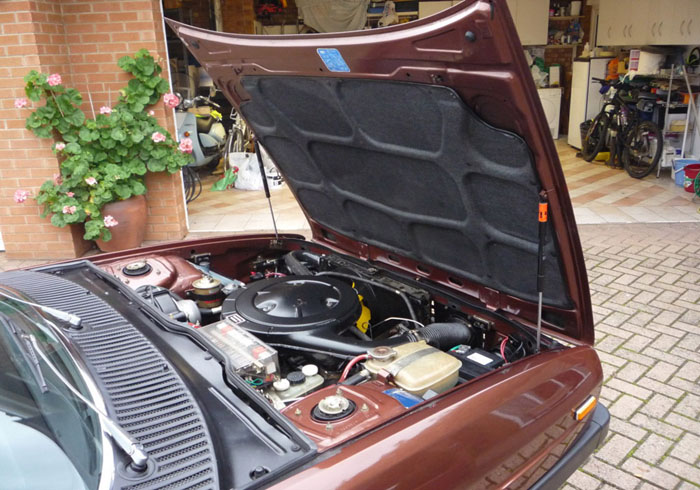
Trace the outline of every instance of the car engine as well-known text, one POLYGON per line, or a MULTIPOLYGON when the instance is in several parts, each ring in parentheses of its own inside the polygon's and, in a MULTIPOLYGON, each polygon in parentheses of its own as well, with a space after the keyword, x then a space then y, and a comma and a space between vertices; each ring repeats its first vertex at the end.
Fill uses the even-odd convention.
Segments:
POLYGON ((532 346, 526 335, 499 333, 489 319, 465 313, 436 301, 429 289, 413 281, 400 280, 390 273, 341 255, 314 253, 304 249, 260 255, 248 262, 247 277, 230 278, 213 270, 210 256, 202 254, 185 259, 178 256, 151 255, 101 266, 132 288, 144 302, 193 332, 226 367, 311 437, 322 449, 333 446, 456 386, 488 373, 531 352, 532 346))

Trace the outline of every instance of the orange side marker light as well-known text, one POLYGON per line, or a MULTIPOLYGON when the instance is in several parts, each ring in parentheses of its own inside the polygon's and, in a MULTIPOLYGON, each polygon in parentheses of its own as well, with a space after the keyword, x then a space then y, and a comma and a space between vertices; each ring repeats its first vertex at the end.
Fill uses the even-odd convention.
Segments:
POLYGON ((541 203, 539 203, 539 222, 547 222, 548 218, 548 204, 545 202, 541 203))
POLYGON ((590 413, 595 407, 597 403, 596 397, 591 395, 577 408, 574 411, 573 416, 576 421, 580 421, 584 419, 588 413, 590 413))

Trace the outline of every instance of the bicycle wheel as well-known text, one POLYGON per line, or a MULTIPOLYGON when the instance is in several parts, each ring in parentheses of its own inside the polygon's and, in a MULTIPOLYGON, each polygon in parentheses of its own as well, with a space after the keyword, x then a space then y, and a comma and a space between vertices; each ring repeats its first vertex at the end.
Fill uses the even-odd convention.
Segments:
POLYGON ((654 170, 660 159, 663 145, 663 141, 661 133, 657 125, 651 121, 643 121, 630 130, 624 146, 622 157, 623 164, 625 169, 631 177, 640 179, 648 175, 654 170))
POLYGON ((605 112, 600 112, 593 120, 588 130, 582 143, 581 153, 584 160, 589 162, 593 160, 598 153, 602 150, 610 121, 608 114, 605 112))

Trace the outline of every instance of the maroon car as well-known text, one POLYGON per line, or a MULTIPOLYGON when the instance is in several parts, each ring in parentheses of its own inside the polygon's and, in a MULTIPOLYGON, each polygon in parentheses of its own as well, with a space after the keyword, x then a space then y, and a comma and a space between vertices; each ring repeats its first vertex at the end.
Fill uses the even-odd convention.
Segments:
POLYGON ((261 37, 211 32, 172 22, 172 27, 246 120, 277 165, 309 220, 314 237, 269 234, 196 240, 98 256, 90 259, 0 274, 0 433, 11 442, 0 446, 0 471, 13 488, 34 488, 38 482, 80 482, 71 488, 441 488, 558 488, 606 437, 609 414, 597 400, 603 376, 593 345, 594 329, 586 272, 569 196, 552 140, 505 1, 465 1, 430 18, 383 29, 335 34, 261 37), (38 453, 55 463, 37 472, 31 465, 38 453))

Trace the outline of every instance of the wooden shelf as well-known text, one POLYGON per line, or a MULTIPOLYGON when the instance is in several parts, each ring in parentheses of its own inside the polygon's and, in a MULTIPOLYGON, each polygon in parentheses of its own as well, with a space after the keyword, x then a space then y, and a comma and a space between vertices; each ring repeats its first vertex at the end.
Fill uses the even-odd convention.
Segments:
POLYGON ((557 44, 545 45, 545 49, 559 49, 568 48, 570 49, 580 45, 580 43, 572 43, 570 44, 557 44))
POLYGON ((550 16, 548 17, 550 21, 553 20, 573 20, 583 18, 582 14, 577 16, 550 16))
MULTIPOLYGON (((418 11, 407 11, 403 12, 396 12, 398 17, 417 17, 418 15, 418 11)), ((381 13, 368 13, 367 16, 368 19, 381 18, 383 14, 381 13)))

